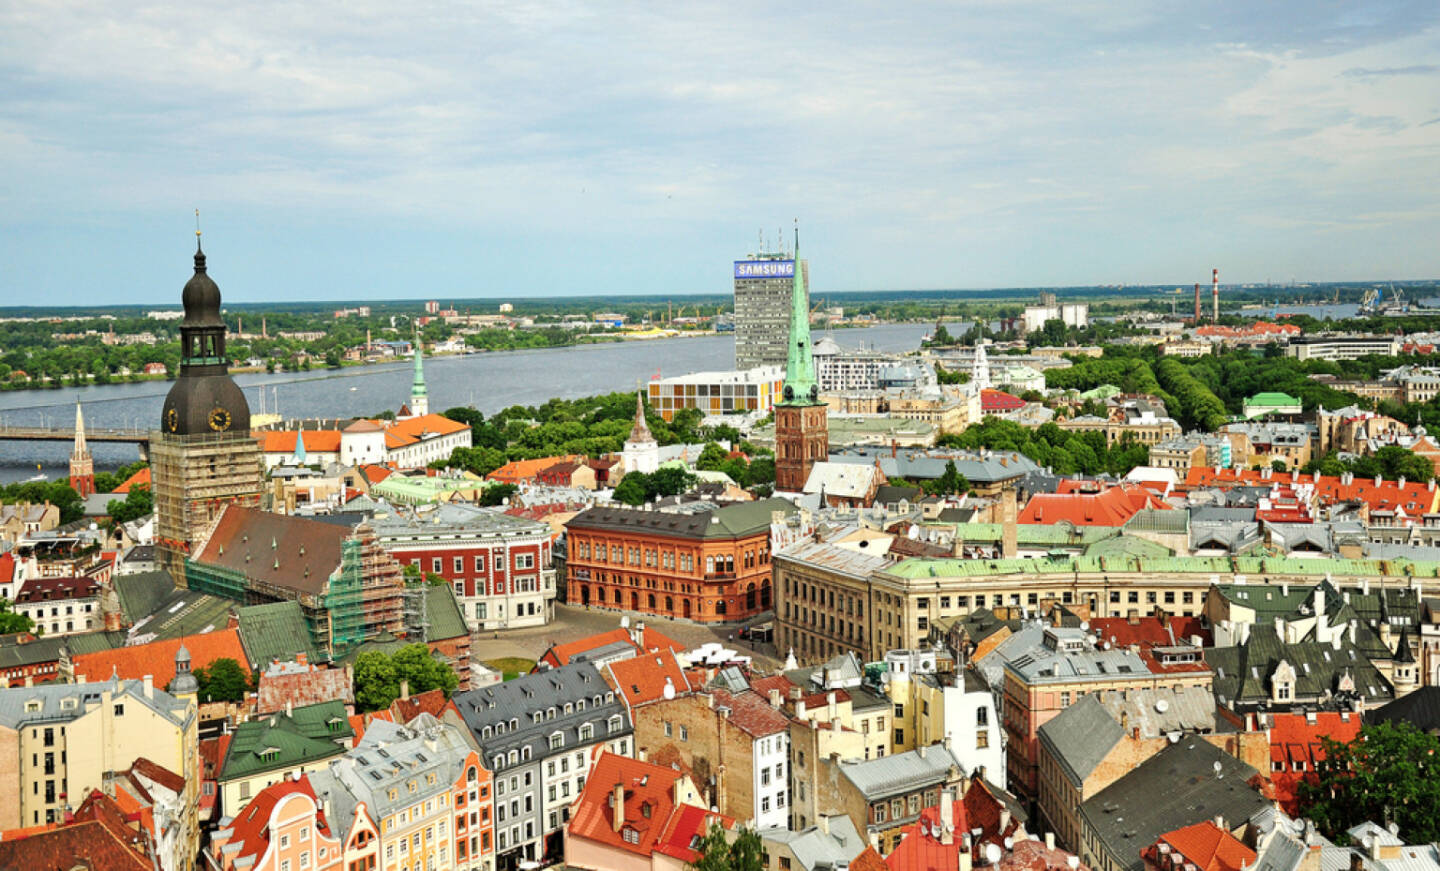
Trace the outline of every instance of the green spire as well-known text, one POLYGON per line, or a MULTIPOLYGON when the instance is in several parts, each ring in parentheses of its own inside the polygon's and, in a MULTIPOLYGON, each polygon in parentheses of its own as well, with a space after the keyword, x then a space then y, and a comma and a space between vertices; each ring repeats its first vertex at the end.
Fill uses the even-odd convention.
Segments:
POLYGON ((422 345, 418 330, 415 335, 414 346, 414 375, 412 387, 412 397, 422 397, 428 395, 424 378, 422 345))
POLYGON ((822 404, 818 398, 818 383, 816 378, 810 333, 808 301, 805 290, 802 263, 800 256, 797 228, 795 250, 788 346, 783 398, 778 404, 790 406, 812 406, 822 404))

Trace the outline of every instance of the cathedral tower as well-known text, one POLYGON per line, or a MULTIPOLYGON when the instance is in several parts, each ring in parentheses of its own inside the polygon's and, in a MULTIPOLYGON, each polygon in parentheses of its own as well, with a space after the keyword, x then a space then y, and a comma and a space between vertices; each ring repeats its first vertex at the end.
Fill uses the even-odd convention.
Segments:
POLYGON ((424 378, 422 341, 418 329, 414 337, 414 373, 410 400, 408 406, 411 416, 420 417, 429 413, 428 406, 428 392, 424 378))
POLYGON ((80 405, 77 400, 74 444, 69 464, 69 484, 83 498, 93 495, 96 491, 94 476, 94 463, 85 438, 83 415, 80 405))
MULTIPOLYGON (((806 291, 800 270, 796 269, 792 288, 788 351, 782 399, 775 405, 776 491, 802 493, 814 463, 826 461, 828 454, 827 405, 820 400, 811 344, 806 291)), ((800 262, 797 230, 795 260, 800 262)))
POLYGON ((225 349, 226 327, 220 316, 220 291, 208 274, 197 230, 197 249, 194 259, 194 274, 181 292, 185 315, 180 325, 182 358, 179 374, 163 404, 160 431, 151 436, 152 487, 156 511, 156 546, 160 564, 170 572, 177 586, 186 586, 185 561, 192 547, 228 502, 258 508, 262 489, 262 462, 259 444, 251 435, 249 406, 240 389, 229 376, 225 349))

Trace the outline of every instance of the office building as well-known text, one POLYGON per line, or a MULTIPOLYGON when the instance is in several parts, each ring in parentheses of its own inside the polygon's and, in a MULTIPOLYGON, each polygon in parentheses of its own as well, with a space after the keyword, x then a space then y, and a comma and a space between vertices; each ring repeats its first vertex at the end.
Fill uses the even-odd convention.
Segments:
POLYGON ((790 327, 792 285, 799 284, 803 290, 805 310, 808 318, 809 306, 808 262, 801 260, 798 281, 796 274, 796 260, 783 253, 759 253, 734 263, 734 292, 736 368, 741 370, 764 366, 783 366, 786 361, 790 327))

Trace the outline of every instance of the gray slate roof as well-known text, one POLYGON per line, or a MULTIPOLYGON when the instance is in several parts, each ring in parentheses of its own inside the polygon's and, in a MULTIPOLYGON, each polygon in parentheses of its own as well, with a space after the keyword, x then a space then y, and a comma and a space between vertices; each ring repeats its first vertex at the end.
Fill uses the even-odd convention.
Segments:
POLYGON ((897 794, 906 793, 946 781, 954 770, 957 777, 966 770, 950 749, 941 744, 870 760, 840 762, 841 772, 869 802, 897 794))
POLYGON ((800 831, 779 827, 760 829, 758 833, 763 842, 782 843, 787 845, 803 871, 813 871, 823 863, 829 863, 831 867, 837 867, 842 863, 851 861, 869 844, 868 839, 859 833, 847 814, 831 815, 828 821, 829 833, 824 832, 816 825, 800 831))
POLYGON ((579 662, 522 676, 500 684, 456 694, 453 700, 489 767, 496 771, 494 757, 514 750, 524 764, 605 740, 612 740, 632 732, 632 725, 622 699, 617 698, 592 662, 579 662), (562 749, 551 751, 548 738, 557 731, 564 737, 562 749), (579 738, 580 726, 589 723, 593 729, 593 737, 583 741, 579 738), (607 724, 613 716, 620 716, 620 728, 612 732, 607 724), (573 704, 573 712, 567 715, 563 709, 567 703, 573 704), (529 747, 529 759, 522 752, 529 747))
POLYGON ((1216 730, 1215 696, 1205 687, 1188 686, 1178 689, 1168 687, 1090 693, 1039 728, 1039 738, 1074 785, 1079 787, 1125 734, 1122 719, 1127 727, 1140 729, 1141 737, 1149 739, 1172 733, 1212 732, 1216 730))
POLYGON ((187 718, 188 702, 182 701, 158 688, 153 688, 149 696, 145 695, 142 680, 112 680, 102 682, 78 684, 46 684, 0 690, 0 725, 16 729, 34 724, 67 722, 83 714, 87 705, 100 703, 102 693, 108 691, 116 698, 144 705, 177 725, 184 723, 187 718))
POLYGON ((1170 745, 1080 806, 1083 829, 1095 834, 1102 848, 1120 867, 1134 871, 1144 868, 1139 850, 1155 842, 1161 834, 1220 815, 1230 824, 1238 824, 1269 803, 1246 782, 1258 773, 1255 769, 1198 738, 1188 737, 1170 745), (1214 765, 1220 763, 1218 778, 1214 765))
POLYGON ((893 457, 891 447, 863 446, 852 446, 830 453, 829 461, 835 463, 855 463, 872 464, 878 459, 887 479, 904 478, 914 480, 927 480, 939 478, 944 473, 947 462, 953 460, 959 473, 969 481, 979 484, 990 484, 1013 480, 1040 470, 1038 465, 1019 452, 984 452, 957 450, 907 448, 896 451, 893 457))

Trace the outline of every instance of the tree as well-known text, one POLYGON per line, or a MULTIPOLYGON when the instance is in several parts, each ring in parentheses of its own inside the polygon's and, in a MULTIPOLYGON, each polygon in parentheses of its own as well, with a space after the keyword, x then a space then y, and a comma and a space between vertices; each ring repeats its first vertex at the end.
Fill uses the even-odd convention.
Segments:
POLYGON ((514 496, 518 492, 518 488, 515 484, 503 483, 490 485, 482 493, 481 506, 494 507, 504 504, 506 500, 514 496))
POLYGON ((970 484, 959 472, 953 460, 948 460, 941 476, 925 484, 924 488, 926 492, 932 494, 957 495, 969 492, 970 484))
POLYGON ((31 632, 34 628, 33 620, 28 616, 13 611, 12 604, 8 599, 0 598, 0 634, 8 634, 22 632, 31 632))
POLYGON ((110 500, 107 504, 107 512, 115 523, 121 524, 145 517, 151 514, 154 510, 153 497, 149 489, 145 487, 132 487, 128 492, 124 500, 110 500))
POLYGON ((715 442, 710 442, 705 446, 696 462, 696 469, 711 471, 719 469, 727 457, 727 451, 715 442))
POLYGON ((697 483, 697 478, 686 468, 676 465, 659 468, 646 479, 646 492, 647 498, 652 498, 677 495, 687 491, 697 483))
POLYGON ((209 668, 198 668, 193 672, 198 684, 197 698, 203 701, 216 701, 239 702, 244 700, 245 694, 252 689, 252 676, 238 662, 231 658, 222 657, 213 661, 209 668))
POLYGON ((759 836, 753 829, 742 828, 733 842, 727 841, 725 830, 717 824, 712 826, 696 847, 699 857, 688 867, 694 871, 763 871, 762 846, 759 836))
POLYGON ((402 681, 406 683, 409 693, 414 694, 440 688, 447 697, 454 692, 458 684, 458 677, 448 664, 435 658, 424 643, 415 643, 402 648, 392 656, 376 651, 366 651, 357 657, 354 670, 355 693, 357 708, 366 711, 388 708, 400 695, 402 681))
POLYGON ((615 500, 629 505, 636 506, 643 504, 646 500, 648 476, 640 472, 630 472, 624 476, 615 489, 613 495, 615 500))
POLYGON ((1440 737, 1428 734, 1406 721, 1365 725, 1356 739, 1347 744, 1323 737, 1324 758, 1316 764, 1317 782, 1301 784, 1302 814, 1314 822, 1326 836, 1339 841, 1356 821, 1369 820, 1383 825, 1392 822, 1399 826, 1399 836, 1406 843, 1428 843, 1440 839, 1440 816, 1434 812, 1440 805, 1440 779, 1434 775, 1440 758, 1440 737))

